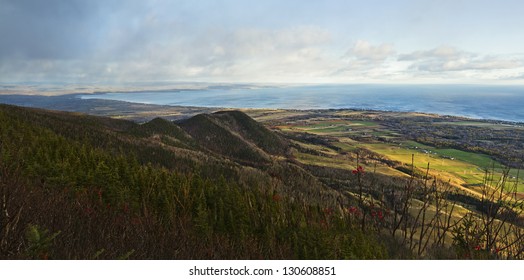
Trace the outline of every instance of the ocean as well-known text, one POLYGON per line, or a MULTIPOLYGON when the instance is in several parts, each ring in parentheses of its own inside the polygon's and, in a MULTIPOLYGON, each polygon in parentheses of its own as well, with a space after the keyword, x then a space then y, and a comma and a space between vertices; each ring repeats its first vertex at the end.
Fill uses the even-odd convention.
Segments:
POLYGON ((515 122, 524 122, 524 86, 492 86, 470 85, 325 85, 258 87, 253 88, 231 85, 232 86, 212 87, 202 90, 144 91, 145 92, 106 93, 82 95, 82 99, 104 99, 151 104, 208 107, 237 108, 301 109, 338 109, 347 108, 352 109, 432 113, 481 119, 501 120, 515 122))

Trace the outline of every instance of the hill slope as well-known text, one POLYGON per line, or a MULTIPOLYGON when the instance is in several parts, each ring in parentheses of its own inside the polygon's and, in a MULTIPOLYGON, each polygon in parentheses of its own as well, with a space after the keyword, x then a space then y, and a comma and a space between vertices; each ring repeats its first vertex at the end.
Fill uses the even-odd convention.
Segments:
MULTIPOLYGON (((178 123, 157 119, 141 125, 133 122, 77 114, 0 105, 0 193, 4 196, 0 220, 0 231, 0 258, 28 258, 91 259, 95 258, 180 259, 297 259, 365 259, 388 258, 483 258, 518 257, 524 250, 524 243, 519 240, 524 234, 518 222, 519 215, 511 201, 481 200, 453 192, 445 185, 423 176, 398 177, 378 176, 361 167, 349 172, 326 165, 322 167, 297 162, 287 149, 298 149, 303 157, 315 158, 315 146, 295 139, 293 143, 239 112, 229 111, 198 115, 178 123), (499 237, 485 234, 486 230, 482 229, 474 235, 476 239, 467 239, 464 234, 477 220, 495 230, 502 225, 510 234, 499 237), (500 248, 506 251, 499 255, 500 248)), ((325 153, 325 161, 340 161, 341 166, 349 164, 325 153)))
POLYGON ((254 120, 245 113, 238 111, 220 111, 212 114, 211 116, 216 120, 221 123, 223 127, 227 127, 236 132, 244 138, 259 147, 267 153, 275 155, 285 155, 289 146, 288 141, 254 120))
POLYGON ((241 163, 253 165, 268 164, 271 160, 268 154, 249 139, 244 138, 237 130, 226 125, 213 115, 201 114, 179 123, 182 128, 197 141, 198 144, 206 149, 233 159, 241 163))
MULTIPOLYGON (((292 258, 385 258, 385 249, 375 235, 364 235, 354 228, 351 236, 344 235, 347 230, 338 216, 329 217, 329 222, 334 224, 328 229, 324 227, 326 219, 323 209, 331 204, 322 202, 321 197, 332 197, 329 201, 336 201, 333 193, 298 166, 288 168, 289 163, 274 162, 263 150, 234 132, 210 120, 201 121, 202 115, 188 122, 200 121, 216 130, 209 135, 220 137, 216 131, 225 132, 226 136, 266 161, 267 171, 240 165, 232 161, 222 153, 215 155, 204 152, 207 148, 184 142, 191 139, 173 124, 162 120, 156 120, 143 126, 130 122, 74 114, 0 105, 0 190, 5 199, 0 221, 1 233, 0 258, 63 259, 121 258, 156 259, 199 259, 263 258, 267 259, 292 258), (177 137, 187 147, 172 146, 147 136, 177 137), (360 252, 360 246, 366 246, 367 250, 360 252)), ((203 131, 186 124, 195 135, 206 138, 203 131)))

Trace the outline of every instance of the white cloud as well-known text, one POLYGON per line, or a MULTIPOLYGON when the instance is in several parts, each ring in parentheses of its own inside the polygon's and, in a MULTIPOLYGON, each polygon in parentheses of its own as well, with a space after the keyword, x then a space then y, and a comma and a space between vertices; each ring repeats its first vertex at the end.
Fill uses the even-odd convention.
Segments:
POLYGON ((412 62, 410 69, 415 71, 436 72, 461 71, 491 71, 503 69, 512 69, 522 67, 523 64, 521 59, 504 56, 488 56, 459 50, 455 48, 446 46, 442 46, 430 50, 418 51, 406 54, 399 55, 398 60, 412 62))
POLYGON ((375 46, 369 42, 364 40, 359 40, 347 51, 346 56, 355 59, 359 60, 363 60, 375 62, 381 62, 383 61, 395 53, 394 49, 392 44, 385 44, 385 43, 375 46))
POLYGON ((331 71, 330 76, 338 81, 354 81, 365 82, 379 80, 386 81, 390 81, 398 77, 398 65, 395 66, 396 52, 392 44, 385 43, 374 45, 368 41, 364 40, 357 40, 344 54, 340 60, 336 68, 331 71))
POLYGON ((504 80, 524 80, 524 72, 520 72, 518 73, 512 74, 501 76, 500 78, 504 80))
POLYGON ((341 38, 335 38, 329 30, 314 26, 293 26, 274 29, 257 27, 226 28, 219 26, 188 30, 179 21, 160 21, 151 13, 144 17, 137 19, 136 24, 124 26, 114 25, 113 29, 104 30, 107 40, 93 47, 92 51, 77 58, 61 57, 30 59, 22 57, 11 56, 0 61, 0 81, 45 80, 91 82, 165 81, 270 82, 379 82, 476 79, 494 80, 499 79, 516 80, 523 73, 524 61, 521 56, 486 55, 474 53, 448 46, 442 46, 431 49, 398 54, 393 44, 385 42, 373 43, 366 40, 357 40, 346 50, 338 48, 341 38))
POLYGON ((389 82, 393 80, 416 81, 422 79, 459 80, 463 78, 492 80, 518 77, 524 73, 524 60, 522 55, 506 54, 519 52, 524 40, 519 28, 524 18, 518 15, 518 4, 462 5, 443 5, 430 2, 406 7, 386 0, 379 5, 356 4, 351 1, 335 1, 332 6, 310 1, 299 6, 297 1, 201 1, 174 1, 166 0, 144 1, 135 0, 123 1, 116 0, 70 1, 55 0, 41 1, 20 0, 14 1, 0 0, 0 76, 0 81, 14 81, 49 80, 69 82, 187 80, 210 81, 331 81, 336 82, 373 80, 379 82, 389 82), (465 9, 476 10, 476 17, 463 17, 465 9), (427 49, 427 45, 440 43, 448 45, 427 49), (404 48, 413 48, 411 52, 400 51, 404 48), (476 52, 467 51, 474 45, 476 52), (346 40, 353 40, 350 46, 346 40))
POLYGON ((223 81, 279 79, 286 77, 298 80, 301 76, 324 75, 332 66, 329 56, 325 51, 326 47, 331 41, 331 34, 325 30, 311 26, 302 26, 278 29, 245 28, 233 30, 215 28, 195 33, 190 36, 177 36, 177 31, 171 32, 152 27, 160 33, 147 35, 141 40, 136 39, 139 34, 146 34, 151 22, 147 25, 139 26, 132 32, 123 32, 119 30, 107 31, 114 35, 105 48, 85 60, 56 59, 52 60, 18 60, 14 58, 0 62, 0 75, 7 80, 18 80, 15 73, 21 73, 27 80, 44 80, 48 79, 65 80, 107 81, 144 80, 210 80, 223 81))
POLYGON ((453 47, 445 46, 441 46, 430 50, 418 51, 406 54, 400 54, 397 60, 404 61, 409 61, 431 59, 444 59, 448 60, 471 56, 471 53, 461 51, 453 47))
POLYGON ((327 31, 313 27, 304 26, 276 30, 260 29, 242 29, 231 32, 223 30, 211 30, 206 34, 173 46, 172 49, 181 55, 170 59, 167 55, 163 55, 170 65, 177 65, 177 75, 185 76, 184 68, 200 67, 199 76, 217 80, 261 80, 287 77, 291 79, 298 79, 300 75, 308 75, 317 74, 329 67, 329 56, 325 51, 325 46, 331 42, 331 35, 327 31))

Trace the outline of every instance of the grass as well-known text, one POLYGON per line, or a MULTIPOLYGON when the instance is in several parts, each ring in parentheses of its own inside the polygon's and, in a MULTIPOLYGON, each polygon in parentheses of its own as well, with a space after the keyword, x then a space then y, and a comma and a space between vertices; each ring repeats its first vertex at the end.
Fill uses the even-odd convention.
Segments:
POLYGON ((381 127, 378 123, 371 121, 350 121, 337 119, 335 120, 318 120, 307 122, 302 122, 295 125, 290 124, 277 127, 283 131, 288 131, 305 132, 313 134, 343 138, 353 135, 360 135, 364 134, 388 137, 396 137, 390 134, 390 132, 381 127))
POLYGON ((344 151, 347 152, 351 152, 357 150, 357 146, 356 145, 345 142, 337 142, 333 144, 333 145, 340 148, 344 151))
MULTIPOLYGON (((442 179, 455 181, 455 183, 472 185, 482 183, 485 177, 485 168, 488 168, 493 162, 495 168, 494 181, 500 180, 502 164, 498 163, 494 163, 492 159, 484 155, 461 151, 453 149, 437 149, 424 145, 415 145, 411 146, 407 145, 400 146, 384 143, 373 143, 371 144, 362 144, 363 147, 377 153, 384 155, 393 160, 399 161, 406 164, 411 164, 412 160, 412 155, 414 155, 414 164, 416 168, 426 169, 428 162, 432 171, 442 179), (410 148, 412 147, 418 147, 418 149, 410 148), (456 181, 457 177, 461 181, 456 181), (429 153, 430 149, 433 153, 429 153), (453 157, 453 159, 445 157, 453 157)), ((519 193, 524 191, 524 185, 522 181, 524 177, 522 173, 518 188, 519 193)), ((413 144, 417 142, 409 142, 413 144)))
MULTIPOLYGON (((505 167, 500 163, 495 161, 490 157, 484 154, 463 151, 450 148, 438 148, 426 145, 413 141, 402 141, 400 145, 382 142, 367 143, 355 141, 349 138, 353 136, 371 135, 385 139, 398 141, 401 136, 396 133, 390 131, 376 122, 372 121, 333 119, 313 119, 309 121, 289 124, 278 127, 284 131, 304 132, 338 138, 339 142, 333 143, 337 147, 341 148, 343 152, 354 152, 360 147, 364 148, 385 156, 390 159, 411 165, 411 155, 415 155, 415 166, 424 170, 429 162, 432 174, 445 181, 449 181, 459 185, 473 186, 483 182, 486 174, 486 170, 494 171, 493 179, 494 183, 501 179, 502 172, 505 167)), ((342 168, 348 168, 348 164, 339 162, 333 158, 337 153, 332 150, 328 152, 323 147, 308 147, 323 153, 331 157, 314 156, 305 154, 296 156, 304 163, 342 168)), ((517 188, 518 192, 524 192, 524 173, 516 170, 510 170, 508 179, 509 185, 513 185, 518 174, 519 182, 517 188)), ((489 127, 496 126, 501 126, 496 124, 468 121, 449 123, 456 125, 469 125, 489 127)), ((385 166, 379 173, 391 174, 396 172, 385 166)), ((359 114, 352 112, 345 114, 339 113, 338 115, 346 117, 359 114)))
POLYGON ((503 125, 496 123, 490 123, 474 121, 460 121, 456 122, 441 122, 438 124, 442 125, 446 125, 467 126, 472 126, 488 128, 493 129, 524 129, 524 127, 520 125, 503 125))
POLYGON ((335 156, 339 154, 334 150, 324 146, 307 143, 296 141, 293 140, 292 143, 296 144, 304 148, 316 151, 323 154, 335 156))
POLYGON ((499 163, 494 161, 493 159, 486 155, 477 153, 463 151, 455 149, 442 149, 429 146, 413 141, 406 141, 402 144, 411 148, 417 147, 417 149, 430 151, 437 154, 437 155, 454 158, 454 159, 474 164, 482 168, 489 168, 493 166, 493 164, 495 168, 502 168, 503 166, 499 163))
MULTIPOLYGON (((384 126, 381 121, 371 122, 352 121, 339 119, 325 120, 318 117, 310 120, 301 119, 295 122, 285 122, 285 130, 293 132, 305 132, 325 136, 329 140, 330 144, 342 149, 337 151, 333 150, 328 156, 322 147, 307 147, 323 153, 313 155, 306 153, 295 153, 297 160, 306 164, 346 169, 350 173, 355 167, 355 153, 361 148, 368 150, 391 160, 410 166, 414 154, 414 164, 421 175, 430 163, 430 177, 435 177, 439 183, 448 182, 456 188, 451 188, 450 193, 457 191, 461 196, 452 199, 458 202, 451 215, 451 222, 457 222, 469 215, 478 221, 482 221, 477 216, 479 209, 476 203, 481 195, 486 176, 493 178, 489 184, 495 188, 483 188, 497 192, 497 184, 501 177, 505 166, 485 154, 470 152, 449 148, 438 148, 412 141, 406 141, 406 136, 390 131, 386 122, 384 126)), ((411 217, 417 217, 423 211, 427 221, 437 217, 437 208, 432 202, 428 205, 416 198, 412 202, 408 211, 411 217)), ((407 175, 398 170, 390 168, 386 164, 397 164, 390 161, 376 160, 377 168, 376 172, 391 175, 407 175)), ((519 196, 524 194, 524 172, 517 174, 517 170, 511 170, 505 188, 512 187, 515 181, 514 175, 520 177, 518 187, 519 196)), ((375 163, 375 156, 362 150, 360 163, 368 173, 373 171, 375 163)), ((459 123, 449 123, 453 125, 476 126, 493 129, 507 129, 496 124, 469 122, 459 123)), ((424 227, 419 227, 414 223, 410 233, 415 233, 413 241, 415 246, 424 227)), ((479 245, 478 240, 466 241, 463 249, 468 253, 479 245)), ((336 112, 335 116, 362 118, 361 114, 353 112, 336 112)), ((453 241, 451 232, 447 232, 444 238, 446 244, 450 245, 453 241)), ((478 252, 483 254, 471 255, 472 258, 486 257, 485 252, 478 252)), ((403 230, 392 233, 401 239, 403 230)), ((420 188, 420 183, 416 180, 416 187, 420 188)), ((435 121, 435 126, 442 124, 435 121)), ((498 141, 496 138, 487 142, 498 141)), ((365 196, 365 200, 372 199, 365 196)), ((467 253, 465 258, 471 257, 467 253)), ((451 199, 446 201, 451 204, 451 199)))
MULTIPOLYGON (((304 164, 319 166, 329 167, 334 168, 345 169, 349 172, 355 169, 355 162, 350 161, 340 158, 331 158, 327 157, 308 154, 306 153, 296 152, 294 155, 298 161, 304 164)), ((375 172, 386 175, 395 176, 399 176, 403 177, 407 175, 395 169, 382 165, 377 165, 375 172)), ((371 170, 375 169, 375 166, 363 164, 359 164, 364 167, 365 170, 371 170)))
POLYGON ((301 162, 307 164, 321 166, 332 167, 346 169, 350 170, 354 169, 354 163, 343 159, 333 158, 322 156, 313 155, 306 153, 297 152, 293 155, 301 162))
POLYGON ((375 127, 379 125, 375 122, 369 121, 356 121, 334 120, 327 120, 323 121, 314 121, 309 124, 305 125, 301 124, 293 127, 296 129, 313 132, 329 132, 333 131, 337 132, 345 130, 349 128, 364 128, 375 127))

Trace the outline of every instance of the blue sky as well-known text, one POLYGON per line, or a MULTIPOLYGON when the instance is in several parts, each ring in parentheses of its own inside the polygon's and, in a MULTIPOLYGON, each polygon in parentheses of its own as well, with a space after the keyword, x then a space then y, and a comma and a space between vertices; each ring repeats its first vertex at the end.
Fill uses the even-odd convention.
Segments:
POLYGON ((285 1, 211 1, 65 0, 0 0, 0 82, 6 83, 27 81, 81 83, 115 83, 173 81, 287 83, 452 83, 521 84, 524 80, 524 4, 520 1, 447 0, 435 1, 420 0, 416 1, 285 1))

